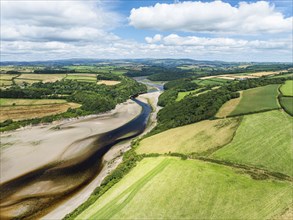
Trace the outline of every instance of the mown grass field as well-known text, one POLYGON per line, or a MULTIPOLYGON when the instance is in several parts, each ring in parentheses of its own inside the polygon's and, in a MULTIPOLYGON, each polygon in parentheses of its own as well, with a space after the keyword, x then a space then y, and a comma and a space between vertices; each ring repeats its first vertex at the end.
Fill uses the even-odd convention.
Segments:
POLYGON ((236 107, 231 113, 230 116, 245 114, 262 111, 281 108, 280 107, 277 100, 278 93, 278 89, 279 85, 275 84, 277 85, 269 85, 246 90, 242 92, 242 97, 239 103, 236 107))
POLYGON ((80 104, 73 103, 69 103, 64 100, 56 100, 50 99, 50 100, 22 99, 1 99, 0 104, 0 122, 10 119, 15 120, 15 121, 42 117, 50 115, 58 114, 66 111, 70 108, 76 108, 80 107, 80 104), (12 104, 15 103, 15 105, 12 104))
POLYGON ((282 106, 286 112, 292 116, 293 116, 293 97, 281 97, 280 100, 282 106))
POLYGON ((185 153, 201 153, 215 149, 228 143, 231 141, 234 133, 235 132, 240 121, 236 118, 228 118, 230 119, 208 120, 202 121, 197 123, 168 130, 164 132, 155 135, 142 140, 136 150, 138 154, 149 153, 159 153, 161 154, 170 152, 185 153))
POLYGON ((287 80, 284 85, 283 84, 280 88, 281 93, 285 96, 293 96, 293 80, 287 80))
POLYGON ((195 160, 182 160, 175 158, 156 157, 144 159, 128 174, 118 183, 109 190, 94 203, 81 213, 76 219, 268 219, 280 213, 292 203, 292 186, 289 182, 267 181, 260 181, 252 179, 250 176, 236 172, 231 168, 195 160))
POLYGON ((293 163, 292 140, 293 118, 279 110, 266 112, 249 115, 244 116, 241 123, 236 132, 236 134, 231 143, 220 149, 212 154, 212 157, 217 159, 230 161, 242 164, 245 164, 262 168, 272 171, 278 172, 293 176, 293 169, 292 165, 293 163))

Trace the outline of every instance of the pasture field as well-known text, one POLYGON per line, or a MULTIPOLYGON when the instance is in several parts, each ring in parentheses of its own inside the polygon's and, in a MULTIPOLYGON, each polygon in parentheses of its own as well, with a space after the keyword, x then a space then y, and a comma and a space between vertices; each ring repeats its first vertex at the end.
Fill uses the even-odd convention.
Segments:
POLYGON ((159 153, 161 154, 170 152, 185 153, 201 153, 215 149, 228 143, 231 141, 240 121, 239 119, 235 118, 228 118, 230 119, 208 120, 202 121, 197 123, 168 130, 164 132, 157 134, 142 140, 136 150, 137 154, 150 153, 159 153))
POLYGON ((230 116, 232 116, 257 112, 268 110, 276 109, 280 108, 280 107, 277 101, 278 91, 278 87, 280 86, 276 84, 274 85, 269 85, 246 90, 242 92, 242 97, 239 103, 236 107, 231 113, 230 116))
POLYGON ((292 140, 293 118, 279 110, 248 115, 244 116, 240 125, 237 130, 232 142, 212 154, 213 159, 227 160, 232 162, 254 166, 276 172, 278 172, 293 176, 293 169, 292 165, 293 163, 292 140))
POLYGON ((72 80, 74 80, 84 82, 97 82, 97 78, 96 74, 85 74, 79 73, 81 74, 68 74, 65 79, 72 80))
POLYGON ((50 115, 58 114, 67 111, 69 107, 73 108, 77 108, 80 107, 80 104, 64 102, 64 100, 55 100, 55 104, 53 100, 48 101, 44 100, 35 100, 27 101, 19 100, 21 101, 11 100, 6 102, 1 99, 0 116, 0 120, 1 122, 7 120, 7 119, 11 119, 15 121, 35 118, 39 118, 50 115), (7 103, 19 103, 16 105, 7 105, 7 103), (63 101, 62 103, 58 103, 59 101, 63 101), (32 104, 34 103, 39 103, 37 104, 32 104), (2 104, 4 101, 4 105, 2 104))
POLYGON ((219 118, 223 118, 226 117, 231 114, 239 103, 241 99, 242 95, 242 91, 238 92, 240 93, 240 97, 232 99, 226 102, 219 110, 215 116, 219 118))
POLYGON ((293 97, 281 97, 281 100, 280 98, 281 105, 287 113, 289 113, 292 117, 293 115, 293 97))
POLYGON ((285 96, 293 96, 293 80, 287 80, 284 85, 283 84, 280 88, 281 93, 285 96))
POLYGON ((6 106, 12 106, 12 105, 16 106, 20 106, 37 105, 56 104, 66 103, 67 102, 66 100, 58 99, 22 99, 4 98, 0 98, 0 105, 1 107, 6 106))
POLYGON ((120 81, 110 80, 100 80, 96 83, 98 84, 102 84, 110 86, 116 85, 120 83, 120 81))
POLYGON ((249 176, 235 171, 232 168, 195 160, 182 160, 175 158, 158 157, 156 158, 144 158, 134 169, 79 215, 75 219, 268 219, 284 211, 292 202, 292 186, 289 182, 269 181, 265 180, 261 181, 255 180, 249 176))
POLYGON ((176 101, 178 101, 182 100, 185 96, 192 94, 197 94, 195 93, 201 89, 195 89, 195 90, 184 92, 179 92, 177 97, 176 101))

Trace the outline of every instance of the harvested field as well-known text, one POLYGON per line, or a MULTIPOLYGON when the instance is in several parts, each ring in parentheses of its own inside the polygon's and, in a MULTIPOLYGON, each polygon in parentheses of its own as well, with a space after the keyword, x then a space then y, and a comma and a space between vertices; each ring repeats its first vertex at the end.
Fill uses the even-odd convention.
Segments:
POLYGON ((14 105, 19 106, 43 105, 50 104, 57 104, 64 103, 68 102, 66 100, 58 99, 20 99, 4 98, 0 98, 0 105, 1 107, 6 106, 10 106, 14 105))
POLYGON ((98 84, 104 84, 110 86, 116 85, 120 83, 120 81, 108 80, 101 80, 96 83, 98 84))
POLYGON ((54 82, 58 80, 62 80, 66 75, 67 74, 21 74, 17 79, 17 83, 25 82, 30 83, 32 82, 30 81, 37 82, 35 81, 50 82, 54 82))
POLYGON ((276 75, 280 73, 281 72, 283 71, 268 71, 266 72, 258 72, 249 74, 249 75, 258 77, 267 76, 276 75))
POLYGON ((161 154, 170 152, 185 153, 201 153, 215 149, 228 143, 232 140, 233 135, 236 130, 239 123, 239 119, 233 118, 228 119, 210 120, 201 121, 197 123, 168 130, 164 132, 155 135, 142 140, 136 150, 138 154, 149 153, 159 153, 161 154))
POLYGON ((250 176, 238 173, 231 168, 195 160, 182 160, 175 158, 169 158, 159 157, 157 158, 148 158, 144 159, 128 174, 119 182, 111 188, 97 200, 83 211, 76 219, 269 219, 278 214, 288 207, 292 200, 291 194, 292 190, 292 186, 289 182, 265 181, 253 180, 250 176))
POLYGON ((80 105, 75 103, 62 103, 60 104, 33 105, 23 106, 7 106, 1 107, 0 117, 0 121, 4 121, 8 119, 12 119, 16 121, 19 120, 38 118, 50 115, 58 114, 67 111, 68 108, 76 108, 80 107, 80 105))

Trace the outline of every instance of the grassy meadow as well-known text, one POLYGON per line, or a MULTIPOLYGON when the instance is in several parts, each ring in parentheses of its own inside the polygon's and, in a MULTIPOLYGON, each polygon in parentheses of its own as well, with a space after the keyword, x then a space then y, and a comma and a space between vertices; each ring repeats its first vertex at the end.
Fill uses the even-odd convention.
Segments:
POLYGON ((275 84, 271 85, 269 85, 261 87, 250 89, 243 91, 241 99, 239 103, 236 107, 230 114, 230 116, 239 115, 262 111, 276 109, 280 108, 280 107, 277 100, 278 93, 278 89, 279 85, 275 84))
POLYGON ((197 123, 168 130, 164 132, 155 135, 142 140, 136 150, 138 154, 159 153, 161 154, 170 152, 185 153, 201 153, 215 149, 228 143, 232 140, 233 135, 236 130, 240 120, 236 118, 228 118, 230 119, 208 120, 202 121, 197 123))
POLYGON ((292 165, 293 163, 292 140, 293 118, 279 110, 272 111, 261 113, 248 115, 244 116, 240 125, 237 130, 232 142, 212 154, 213 159, 227 160, 232 162, 254 166, 276 172, 278 172, 293 176, 293 169, 292 165))
POLYGON ((284 85, 283 84, 280 88, 281 93, 285 96, 293 96, 293 80, 287 80, 284 85))
POLYGON ((292 203, 292 186, 289 182, 267 181, 262 181, 254 180, 249 176, 235 171, 231 168, 215 164, 193 160, 181 160, 177 158, 156 157, 143 159, 134 169, 79 215, 76 219, 268 219, 280 213, 292 203))

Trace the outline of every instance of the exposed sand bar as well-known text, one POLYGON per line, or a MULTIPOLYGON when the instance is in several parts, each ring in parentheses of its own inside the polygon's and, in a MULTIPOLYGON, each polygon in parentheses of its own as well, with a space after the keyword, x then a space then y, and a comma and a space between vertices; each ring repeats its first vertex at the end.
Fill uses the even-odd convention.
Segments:
POLYGON ((42 210, 43 211, 50 205, 54 204, 65 196, 74 192, 87 184, 99 171, 103 167, 101 157, 107 148, 105 147, 123 137, 128 137, 137 126, 131 127, 125 127, 124 124, 135 124, 142 114, 142 107, 133 101, 130 100, 125 103, 119 105, 112 111, 104 114, 92 116, 80 119, 76 119, 59 122, 49 125, 30 127, 15 131, 1 134, 2 147, 1 148, 1 188, 0 215, 1 219, 6 219, 28 217, 42 210))
MULTIPOLYGON (((95 178, 81 190, 53 209, 48 213, 41 218, 45 220, 49 219, 53 220, 57 219, 61 219, 65 217, 65 215, 73 211, 80 205, 87 200, 96 187, 98 187, 106 176, 120 164, 122 160, 123 151, 124 152, 130 149, 131 140, 129 140, 118 144, 113 147, 104 155, 103 160, 104 165, 103 168, 95 178)), ((156 124, 156 117, 157 113, 160 108, 157 106, 158 98, 161 93, 159 92, 155 92, 153 93, 149 93, 141 95, 137 98, 141 101, 151 104, 153 108, 153 111, 150 117, 150 121, 149 125, 141 135, 143 135, 152 129, 156 124)))
POLYGON ((1 170, 0 184, 6 182, 44 166, 60 159, 65 160, 71 157, 77 153, 76 151, 68 152, 64 155, 63 152, 72 144, 84 138, 109 131, 119 127, 128 122, 140 114, 141 110, 141 106, 130 100, 125 103, 118 105, 115 109, 108 113, 103 114, 80 119, 75 119, 71 121, 63 121, 61 122, 43 126, 36 126, 2 134, 1 136, 0 161, 1 165, 0 172, 1 170))

